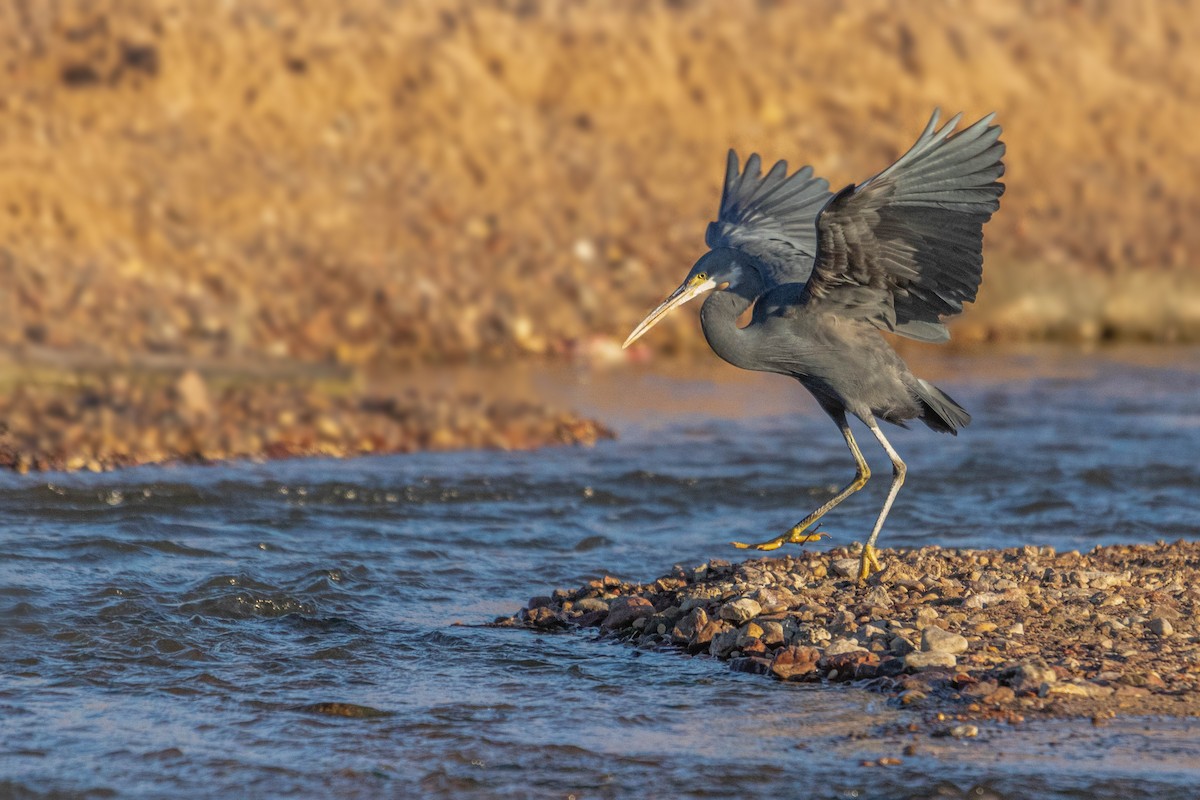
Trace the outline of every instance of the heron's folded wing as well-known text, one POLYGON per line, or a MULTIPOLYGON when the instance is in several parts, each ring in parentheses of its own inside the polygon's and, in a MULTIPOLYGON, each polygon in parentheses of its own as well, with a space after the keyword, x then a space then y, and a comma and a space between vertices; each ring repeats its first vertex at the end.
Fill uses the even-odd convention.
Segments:
POLYGON ((764 177, 761 173, 761 158, 752 153, 742 171, 735 151, 729 150, 725 183, 717 221, 709 223, 705 243, 711 248, 727 247, 739 250, 752 257, 760 268, 767 290, 786 283, 803 283, 809 279, 817 249, 816 218, 831 196, 828 181, 814 176, 812 168, 807 166, 788 176, 786 161, 778 161, 764 177))
POLYGON ((982 227, 997 209, 1005 186, 997 181, 1003 174, 1005 145, 999 139, 1001 128, 990 124, 994 114, 951 136, 961 114, 939 129, 937 110, 914 146, 891 166, 862 185, 841 190, 823 209, 817 221, 818 250, 813 271, 805 290, 806 300, 918 340, 941 341, 950 336, 940 319, 961 312, 964 302, 974 301, 982 274, 982 227))

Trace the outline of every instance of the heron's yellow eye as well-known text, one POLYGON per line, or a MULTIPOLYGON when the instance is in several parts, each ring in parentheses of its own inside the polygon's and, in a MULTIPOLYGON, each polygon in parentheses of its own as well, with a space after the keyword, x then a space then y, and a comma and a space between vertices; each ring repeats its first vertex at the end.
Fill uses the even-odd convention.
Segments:
POLYGON ((707 273, 702 272, 695 275, 693 279, 693 283, 699 283, 707 280, 708 278, 707 273))

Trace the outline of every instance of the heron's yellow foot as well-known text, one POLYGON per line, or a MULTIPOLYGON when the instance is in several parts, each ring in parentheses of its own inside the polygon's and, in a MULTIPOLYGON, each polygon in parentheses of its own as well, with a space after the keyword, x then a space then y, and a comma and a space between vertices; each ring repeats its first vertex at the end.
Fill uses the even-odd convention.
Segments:
POLYGON ((877 551, 872 545, 864 545, 861 558, 859 579, 862 583, 874 572, 879 572, 883 570, 877 557, 877 551))
POLYGON ((806 532, 802 529, 798 530, 794 528, 781 536, 764 542, 754 544, 739 542, 730 542, 733 546, 739 549, 754 549, 764 551, 776 550, 785 544, 803 544, 820 541, 821 537, 829 537, 825 532, 806 532))

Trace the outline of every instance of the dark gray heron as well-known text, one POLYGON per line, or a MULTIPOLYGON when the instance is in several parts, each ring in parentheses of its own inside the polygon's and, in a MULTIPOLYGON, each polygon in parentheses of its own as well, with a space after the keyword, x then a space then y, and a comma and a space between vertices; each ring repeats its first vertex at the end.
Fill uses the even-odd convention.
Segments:
POLYGON ((919 419, 935 431, 956 434, 971 416, 947 394, 914 374, 879 332, 888 331, 922 342, 945 342, 950 334, 941 321, 975 299, 982 274, 982 228, 999 206, 1005 147, 991 115, 956 133, 961 113, 940 128, 937 109, 915 144, 891 166, 858 186, 850 185, 836 193, 807 166, 788 176, 786 162, 780 160, 763 177, 759 155, 752 154, 741 171, 736 153, 730 150, 718 219, 707 228, 706 243, 711 249, 696 262, 681 285, 634 329, 624 344, 627 348, 672 310, 711 290, 699 313, 706 341, 720 358, 739 368, 783 374, 799 380, 838 426, 856 462, 856 476, 841 491, 780 536, 757 544, 732 543, 737 547, 771 551, 785 544, 811 542, 823 535, 810 530, 828 512, 867 483, 871 473, 848 424, 847 412, 860 419, 878 440, 893 464, 893 482, 861 554, 860 580, 881 569, 875 549, 876 540, 906 475, 906 466, 877 424, 880 419, 904 427, 907 420, 919 419), (750 323, 739 329, 737 318, 753 305, 750 323))

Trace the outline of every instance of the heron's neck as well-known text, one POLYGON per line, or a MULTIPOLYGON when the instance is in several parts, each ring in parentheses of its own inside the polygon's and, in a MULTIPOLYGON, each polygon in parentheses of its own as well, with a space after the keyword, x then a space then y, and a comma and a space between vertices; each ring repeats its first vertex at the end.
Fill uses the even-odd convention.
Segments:
POLYGON ((705 300, 700 313, 702 329, 710 346, 717 355, 732 365, 747 369, 754 369, 752 334, 738 327, 737 320, 754 302, 764 289, 756 270, 749 268, 737 286, 721 291, 715 291, 705 300))

